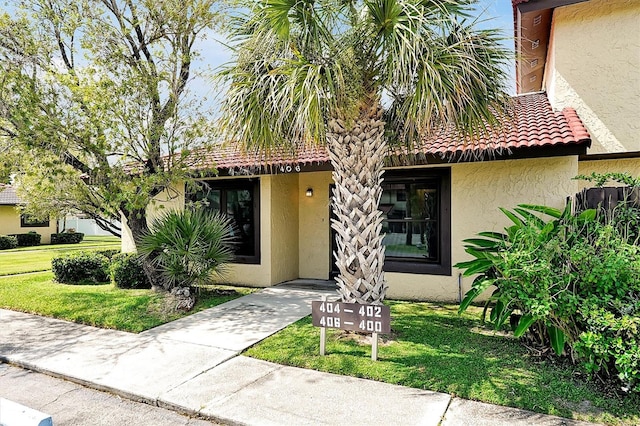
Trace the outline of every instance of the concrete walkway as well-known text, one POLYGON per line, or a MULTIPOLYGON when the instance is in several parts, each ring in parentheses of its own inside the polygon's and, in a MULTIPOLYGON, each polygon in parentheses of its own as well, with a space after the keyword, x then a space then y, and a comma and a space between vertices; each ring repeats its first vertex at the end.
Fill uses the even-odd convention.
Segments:
POLYGON ((325 291, 272 287, 137 335, 118 331, 102 329, 0 309, 0 360, 146 403, 231 424, 266 425, 346 424, 351 425, 533 425, 577 425, 582 423, 560 418, 454 398, 444 394, 275 364, 238 355, 245 349, 310 313, 310 302, 330 293, 325 291))

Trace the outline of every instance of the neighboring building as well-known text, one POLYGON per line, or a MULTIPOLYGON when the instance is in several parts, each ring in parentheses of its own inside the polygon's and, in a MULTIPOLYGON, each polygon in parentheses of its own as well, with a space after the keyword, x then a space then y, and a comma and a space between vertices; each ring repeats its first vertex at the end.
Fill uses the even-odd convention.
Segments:
MULTIPOLYGON (((518 52, 517 83, 519 96, 514 98, 513 121, 506 122, 502 131, 469 146, 448 133, 423 142, 410 166, 387 168, 381 205, 385 220, 387 258, 385 266, 390 298, 454 301, 470 288, 472 278, 463 278, 453 264, 469 259, 461 241, 487 230, 501 231, 509 223, 498 207, 511 208, 520 203, 539 204, 562 208, 568 196, 575 194, 583 184, 571 178, 594 171, 624 171, 640 176, 638 126, 640 94, 639 74, 638 1, 514 0, 516 44, 518 52), (595 135, 592 150, 589 130, 595 135), (473 160, 484 153, 483 162, 473 160)), ((334 249, 330 208, 331 168, 326 150, 318 148, 293 155, 254 156, 229 149, 197 157, 193 167, 200 170, 216 165, 220 176, 206 180, 208 191, 186 197, 207 197, 210 206, 235 217, 243 243, 227 281, 265 287, 296 278, 329 279, 335 272, 331 254, 334 249)), ((184 207, 184 196, 163 200, 175 208, 184 207)), ((131 249, 130 238, 124 238, 123 249, 131 249)))
POLYGON ((591 135, 592 144, 587 156, 580 157, 579 170, 581 174, 612 171, 628 172, 636 176, 640 175, 640 67, 640 0, 513 0, 518 52, 522 55, 517 64, 517 82, 518 94, 543 90, 547 92, 551 105, 558 109, 570 106, 576 110, 591 135))
POLYGON ((31 231, 34 231, 41 235, 41 244, 49 244, 51 240, 51 234, 57 232, 57 225, 55 220, 38 221, 32 219, 25 215, 21 214, 17 206, 22 202, 16 194, 15 190, 12 186, 0 184, 0 235, 17 234, 27 233, 31 231))

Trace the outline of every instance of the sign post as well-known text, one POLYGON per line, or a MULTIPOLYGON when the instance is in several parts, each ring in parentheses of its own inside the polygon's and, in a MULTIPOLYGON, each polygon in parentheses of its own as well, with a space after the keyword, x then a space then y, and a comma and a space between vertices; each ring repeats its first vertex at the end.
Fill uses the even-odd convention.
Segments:
POLYGON ((372 334, 372 360, 377 360, 378 344, 378 333, 388 333, 391 331, 390 322, 390 307, 383 305, 362 304, 335 302, 328 302, 324 296, 322 301, 312 301, 312 324, 317 327, 320 327, 320 351, 321 355, 325 355, 326 328, 335 328, 346 330, 372 334))

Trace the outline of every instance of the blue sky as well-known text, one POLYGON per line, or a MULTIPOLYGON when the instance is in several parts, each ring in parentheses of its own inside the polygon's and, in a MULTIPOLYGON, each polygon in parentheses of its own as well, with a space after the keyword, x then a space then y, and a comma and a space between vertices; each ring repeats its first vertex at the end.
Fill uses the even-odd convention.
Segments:
MULTIPOLYGON (((513 12, 511 0, 479 0, 477 8, 481 16, 481 26, 496 28, 500 28, 509 39, 505 41, 505 46, 513 50, 514 44, 512 39, 513 35, 513 12)), ((201 42, 198 46, 202 53, 202 57, 197 62, 197 66, 203 65, 215 68, 226 62, 230 59, 230 52, 217 40, 215 35, 210 35, 207 39, 201 42)), ((204 80, 196 79, 193 83, 192 90, 200 95, 204 95, 208 97, 213 97, 215 92, 210 82, 204 80)), ((511 77, 510 88, 510 93, 515 95, 515 71, 513 65, 509 71, 511 77)))
MULTIPOLYGON (((513 20, 511 0, 479 0, 477 7, 482 14, 483 26, 485 26, 502 29, 505 36, 511 38, 513 35, 513 20)), ((215 34, 209 34, 207 38, 201 41, 197 46, 201 53, 201 57, 195 63, 195 69, 204 68, 214 69, 228 61, 230 58, 230 53, 223 45, 215 34)), ((212 83, 209 79, 200 78, 196 76, 191 86, 191 91, 198 96, 204 96, 210 99, 204 102, 210 105, 215 102, 212 99, 215 93, 212 83)), ((14 7, 13 0, 0 0, 0 11, 4 10, 10 13, 14 12, 14 7)), ((513 66, 509 72, 512 77, 511 90, 513 95, 515 92, 515 85, 513 82, 515 78, 515 74, 513 66)), ((513 50, 513 41, 510 39, 505 41, 505 46, 513 50)))

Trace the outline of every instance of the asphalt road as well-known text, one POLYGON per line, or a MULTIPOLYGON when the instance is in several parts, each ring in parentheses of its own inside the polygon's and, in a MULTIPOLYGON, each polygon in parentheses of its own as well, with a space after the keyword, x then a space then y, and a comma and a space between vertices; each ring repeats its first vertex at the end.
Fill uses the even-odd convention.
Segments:
POLYGON ((190 418, 166 409, 135 402, 107 393, 87 388, 71 382, 0 363, 0 397, 10 400, 51 415, 55 426, 122 426, 128 425, 145 426, 169 425, 208 426, 217 424, 199 419, 190 418))

